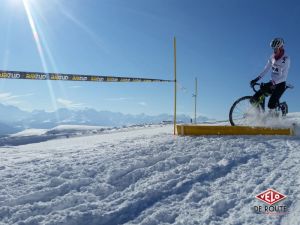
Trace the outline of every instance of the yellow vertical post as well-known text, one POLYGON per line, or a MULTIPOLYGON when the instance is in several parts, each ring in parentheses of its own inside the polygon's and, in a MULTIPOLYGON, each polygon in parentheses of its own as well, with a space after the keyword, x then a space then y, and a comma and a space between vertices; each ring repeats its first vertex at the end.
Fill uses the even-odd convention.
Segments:
POLYGON ((197 121, 197 93, 198 95, 197 90, 197 78, 195 78, 195 109, 193 110, 195 110, 194 114, 195 112, 194 117, 194 122, 196 125, 197 121))
POLYGON ((176 79, 177 74, 175 73, 177 73, 176 62, 176 37, 174 37, 174 136, 176 133, 176 123, 177 119, 176 118, 177 114, 176 116, 177 106, 177 77, 176 79))

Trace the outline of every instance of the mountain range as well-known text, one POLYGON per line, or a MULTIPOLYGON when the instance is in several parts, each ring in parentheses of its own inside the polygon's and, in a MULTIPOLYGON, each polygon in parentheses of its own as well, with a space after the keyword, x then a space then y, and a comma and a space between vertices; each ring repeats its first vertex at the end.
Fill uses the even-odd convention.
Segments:
MULTIPOLYGON (((154 116, 143 114, 134 115, 130 114, 125 114, 117 112, 103 111, 97 111, 97 110, 88 108, 80 110, 74 110, 65 108, 61 108, 53 112, 48 112, 41 110, 36 110, 31 112, 22 110, 14 106, 0 104, 0 135, 5 135, 31 128, 44 129, 48 129, 60 125, 83 125, 104 126, 117 127, 138 124, 156 124, 164 121, 169 122, 173 121, 173 115, 166 114, 162 114, 154 116)), ((177 121, 189 123, 191 119, 189 116, 183 114, 177 116, 177 121)), ((208 117, 199 116, 196 121, 200 122, 211 121, 208 117)))

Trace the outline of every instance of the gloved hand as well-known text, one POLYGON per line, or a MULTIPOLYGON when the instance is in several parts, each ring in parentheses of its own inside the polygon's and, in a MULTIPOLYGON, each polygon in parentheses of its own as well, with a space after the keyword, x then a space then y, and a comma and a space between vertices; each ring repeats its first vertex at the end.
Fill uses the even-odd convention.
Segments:
POLYGON ((252 87, 255 85, 260 78, 258 77, 253 80, 251 80, 250 85, 252 87))

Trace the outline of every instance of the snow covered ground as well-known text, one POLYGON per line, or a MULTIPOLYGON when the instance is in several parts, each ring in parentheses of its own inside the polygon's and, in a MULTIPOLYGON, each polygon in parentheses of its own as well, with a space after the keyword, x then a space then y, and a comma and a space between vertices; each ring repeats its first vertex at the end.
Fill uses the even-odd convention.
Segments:
POLYGON ((66 138, 79 136, 83 136, 99 134, 117 132, 121 130, 124 131, 128 129, 137 129, 141 127, 145 127, 147 125, 136 125, 120 127, 112 127, 98 126, 76 125, 60 125, 50 129, 27 129, 17 133, 2 137, 0 137, 0 146, 15 146, 34 143, 37 143, 49 140, 61 138, 66 138))
MULTIPOLYGON (((187 225, 192 224, 279 224, 300 225, 300 136, 219 136, 181 137, 172 135, 172 125, 151 126, 127 128, 80 137, 58 139, 18 146, 5 146, 0 148, 0 224, 33 224, 58 224, 87 225, 140 224, 146 225, 163 224, 187 225), (288 212, 268 215, 254 211, 254 206, 265 205, 254 197, 270 187, 286 195, 286 199, 276 204, 288 206, 288 212)), ((294 114, 289 118, 300 125, 300 114, 294 114)))

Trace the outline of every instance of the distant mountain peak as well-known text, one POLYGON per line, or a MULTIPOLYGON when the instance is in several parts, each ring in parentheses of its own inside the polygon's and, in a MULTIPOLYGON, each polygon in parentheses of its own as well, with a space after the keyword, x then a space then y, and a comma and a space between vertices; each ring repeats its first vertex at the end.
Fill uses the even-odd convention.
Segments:
MULTIPOLYGON (((17 107, 0 104, 0 122, 14 129, 7 129, 16 131, 15 129, 21 130, 25 128, 46 129, 52 128, 59 125, 79 125, 102 126, 119 126, 141 124, 157 124, 163 121, 173 121, 173 116, 165 113, 153 116, 142 113, 134 115, 130 114, 125 114, 118 112, 113 112, 105 110, 101 111, 98 111, 92 108, 88 108, 76 110, 65 108, 60 108, 56 111, 52 112, 47 112, 43 110, 35 110, 32 112, 23 111, 17 107)), ((177 116, 177 120, 181 122, 190 123, 190 117, 183 114, 177 116)), ((198 122, 208 121, 209 118, 199 116, 197 119, 198 122)))

